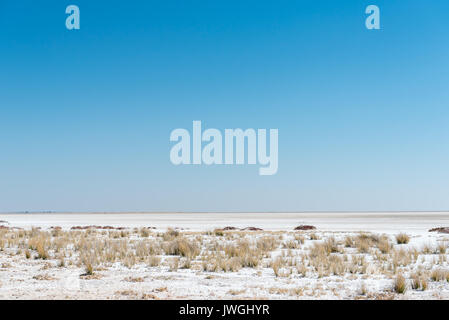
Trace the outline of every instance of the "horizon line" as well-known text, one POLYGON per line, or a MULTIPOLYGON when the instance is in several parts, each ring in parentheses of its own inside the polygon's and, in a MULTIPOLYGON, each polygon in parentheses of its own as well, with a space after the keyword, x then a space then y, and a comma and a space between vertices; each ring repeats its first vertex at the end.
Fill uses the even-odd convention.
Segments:
POLYGON ((62 211, 46 210, 32 211, 28 210, 22 211, 2 211, 0 214, 59 214, 57 213, 64 214, 104 214, 108 213, 115 214, 152 214, 161 213, 159 214, 168 213, 184 213, 188 214, 193 213, 240 213, 244 214, 249 213, 320 213, 427 213, 442 213, 446 212, 449 213, 449 209, 445 210, 312 210, 306 211, 302 210, 296 211, 237 211, 221 211, 217 210, 209 211, 202 210, 196 211, 187 210, 183 211, 151 211, 107 211, 62 211))

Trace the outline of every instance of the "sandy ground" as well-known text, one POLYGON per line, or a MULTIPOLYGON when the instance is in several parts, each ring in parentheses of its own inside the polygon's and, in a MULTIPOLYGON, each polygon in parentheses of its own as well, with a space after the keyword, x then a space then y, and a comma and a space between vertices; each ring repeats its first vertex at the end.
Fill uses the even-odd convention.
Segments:
MULTIPOLYGON (((423 213, 204 213, 139 213, 81 214, 77 213, 51 214, 0 214, 0 225, 28 229, 36 226, 48 231, 53 226, 59 226, 67 230, 74 226, 96 225, 132 228, 155 227, 154 232, 165 232, 168 227, 178 228, 182 233, 192 233, 192 239, 196 237, 195 232, 209 231, 227 226, 232 226, 241 228, 251 226, 262 228, 263 232, 248 233, 244 236, 252 240, 270 234, 278 236, 285 242, 294 237, 293 227, 304 224, 317 226, 317 231, 303 233, 306 240, 298 250, 289 251, 281 246, 270 253, 271 257, 265 259, 264 263, 254 268, 243 268, 235 272, 210 272, 193 268, 172 270, 169 266, 173 257, 163 256, 161 265, 152 267, 140 262, 128 268, 119 262, 97 270, 93 276, 83 276, 84 268, 73 263, 59 268, 57 259, 27 259, 13 247, 0 250, 0 299, 449 299, 449 281, 429 281, 427 290, 411 290, 409 276, 418 269, 430 272, 435 269, 449 270, 447 260, 449 252, 422 254, 415 262, 401 268, 408 281, 409 289, 403 294, 396 294, 392 288, 395 276, 370 269, 370 255, 366 254, 368 270, 360 274, 328 275, 321 277, 312 272, 302 276, 292 271, 287 275, 276 275, 269 263, 278 256, 294 256, 308 251, 314 242, 334 238, 342 243, 347 235, 356 236, 360 231, 386 235, 394 245, 395 250, 419 248, 426 245, 436 247, 438 243, 449 243, 449 235, 427 232, 432 227, 449 226, 449 213, 423 213), (394 235, 405 231, 410 237, 410 242, 404 245, 396 244, 394 235), (312 234, 318 236, 319 240, 312 240, 312 234)), ((356 255, 355 249, 348 249, 344 255, 356 255)))

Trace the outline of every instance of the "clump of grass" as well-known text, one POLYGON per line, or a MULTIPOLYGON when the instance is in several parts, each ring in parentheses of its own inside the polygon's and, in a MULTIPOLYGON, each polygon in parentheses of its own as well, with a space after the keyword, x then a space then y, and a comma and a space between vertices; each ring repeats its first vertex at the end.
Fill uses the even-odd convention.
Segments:
POLYGON ((360 286, 358 291, 359 295, 365 296, 367 294, 367 290, 366 285, 363 281, 360 286))
POLYGON ((421 252, 424 254, 432 254, 436 253, 436 251, 433 247, 432 244, 428 243, 425 243, 422 247, 421 252))
POLYGON ((374 247, 378 244, 380 239, 379 236, 367 233, 360 233, 354 240, 355 247, 356 247, 359 253, 368 253, 370 248, 374 247))
POLYGON ((445 254, 447 249, 448 245, 446 241, 439 243, 438 246, 438 250, 440 254, 445 254))
POLYGON ((94 269, 96 262, 94 254, 86 252, 82 252, 80 256, 80 261, 81 263, 84 267, 85 274, 83 275, 87 275, 89 276, 94 274, 94 269))
POLYGON ((393 250, 392 257, 392 261, 393 271, 396 271, 397 268, 401 266, 404 267, 409 265, 412 261, 412 253, 409 251, 402 248, 398 250, 397 249, 393 250))
POLYGON ((198 245, 194 242, 192 241, 188 241, 187 239, 183 238, 178 238, 174 240, 166 243, 165 242, 164 249, 165 253, 169 255, 178 255, 189 258, 194 258, 200 253, 200 249, 198 245))
POLYGON ((412 281, 411 283, 412 289, 417 290, 425 291, 427 289, 428 285, 427 279, 425 276, 418 273, 415 273, 411 275, 411 279, 412 281))
POLYGON ((351 261, 347 263, 347 271, 352 274, 354 274, 358 273, 363 274, 366 272, 368 265, 366 259, 364 255, 352 255, 351 257, 351 261))
POLYGON ((329 253, 326 247, 321 243, 314 243, 312 247, 310 249, 309 256, 308 254, 309 259, 313 261, 316 258, 320 258, 325 256, 329 254, 329 253))
POLYGON ((368 240, 364 239, 358 239, 356 242, 356 247, 359 253, 368 253, 370 248, 371 248, 371 244, 368 240))
POLYGON ((149 229, 147 228, 141 228, 140 231, 140 236, 145 238, 149 237, 150 233, 151 233, 149 229))
POLYGON ((152 255, 150 256, 149 256, 147 264, 149 265, 147 266, 154 267, 159 266, 161 259, 159 257, 152 255))
POLYGON ((64 257, 60 257, 58 264, 58 266, 62 268, 63 267, 65 267, 65 261, 64 257))
POLYGON ((357 236, 357 240, 365 240, 373 244, 376 244, 378 241, 379 243, 380 238, 378 235, 364 232, 362 232, 357 236))
POLYGON ((300 244, 297 242, 293 240, 288 240, 290 241, 286 241, 282 244, 283 248, 290 249, 296 249, 300 248, 300 244))
POLYGON ((180 235, 179 231, 175 230, 171 228, 169 228, 163 235, 163 240, 166 241, 170 241, 179 236, 181 236, 180 235))
POLYGON ((346 248, 350 248, 354 247, 355 243, 354 238, 350 236, 346 236, 344 241, 344 245, 346 248))
POLYGON ((406 280, 402 274, 398 274, 395 279, 394 282, 394 286, 393 288, 395 293, 403 294, 406 292, 407 288, 406 280))
POLYGON ((191 259, 189 258, 184 258, 180 266, 181 269, 190 269, 191 267, 191 259))
POLYGON ((235 257, 225 261, 223 270, 227 272, 230 271, 235 272, 239 271, 242 267, 242 264, 239 258, 235 257))
POLYGON ((305 264, 301 263, 302 264, 298 264, 296 267, 298 274, 302 276, 302 277, 306 277, 307 273, 307 268, 305 264))
POLYGON ((410 240, 409 236, 407 234, 403 233, 399 233, 399 234, 395 236, 397 243, 398 244, 408 244, 410 240))
POLYGON ((241 240, 236 243, 227 245, 224 247, 224 251, 225 255, 229 258, 234 258, 232 257, 238 258, 242 267, 247 267, 254 268, 259 264, 263 257, 264 251, 259 248, 255 247, 249 241, 241 240))
POLYGON ((301 234, 295 234, 295 236, 294 236, 296 241, 300 244, 304 244, 305 240, 304 236, 301 234))
POLYGON ((334 275, 341 276, 345 273, 345 266, 343 262, 343 258, 340 256, 335 255, 331 255, 329 258, 329 269, 330 273, 334 275))
POLYGON ((144 241, 138 241, 135 246, 135 253, 139 260, 144 261, 149 256, 159 254, 161 253, 161 249, 158 243, 154 241, 150 241, 146 240, 144 241))
MULTIPOLYGON (((256 248, 261 251, 265 253, 267 253, 274 250, 275 249, 279 246, 279 242, 275 237, 269 236, 265 236, 263 237, 258 239, 256 243, 256 248)), ((292 242, 295 242, 295 244, 289 244, 299 249, 300 241, 296 242, 292 240, 292 242)))
POLYGON ((169 266, 169 270, 170 272, 174 272, 178 270, 179 266, 179 257, 177 257, 173 258, 170 262, 169 266))
POLYGON ((85 275, 93 275, 94 273, 94 268, 92 263, 88 261, 86 261, 84 265, 85 267, 85 275))
POLYGON ((321 238, 315 233, 311 233, 310 236, 310 240, 318 240, 321 238))
POLYGON ((273 262, 272 260, 271 266, 276 277, 280 277, 281 276, 280 269, 283 267, 284 263, 285 263, 283 258, 281 257, 277 257, 273 262))
POLYGON ((32 229, 31 233, 30 238, 28 241, 28 249, 35 250, 36 250, 38 254, 35 258, 45 260, 49 258, 49 255, 47 249, 49 245, 47 244, 49 243, 48 238, 49 234, 45 233, 46 232, 41 232, 37 229, 32 229))
POLYGON ((439 269, 434 269, 431 273, 430 277, 432 281, 449 281, 449 273, 447 270, 439 269))
POLYGON ((334 237, 329 237, 331 238, 326 239, 324 243, 323 244, 326 252, 329 253, 335 253, 339 252, 339 250, 338 245, 334 237))
POLYGON ((42 240, 37 243, 36 250, 38 254, 37 258, 39 259, 46 260, 49 258, 49 255, 46 248, 45 242, 46 241, 42 240))
POLYGON ((130 269, 131 268, 136 264, 136 257, 132 254, 128 254, 123 261, 123 265, 130 269))
POLYGON ((308 255, 307 256, 309 262, 314 271, 318 273, 318 277, 322 277, 332 275, 340 275, 344 274, 346 270, 346 266, 344 262, 344 258, 340 255, 332 254, 338 251, 338 247, 335 241, 331 239, 329 242, 320 243, 316 243, 311 247, 308 255))
POLYGON ((381 239, 377 245, 377 248, 384 254, 388 254, 392 248, 392 246, 388 238, 385 237, 381 239))

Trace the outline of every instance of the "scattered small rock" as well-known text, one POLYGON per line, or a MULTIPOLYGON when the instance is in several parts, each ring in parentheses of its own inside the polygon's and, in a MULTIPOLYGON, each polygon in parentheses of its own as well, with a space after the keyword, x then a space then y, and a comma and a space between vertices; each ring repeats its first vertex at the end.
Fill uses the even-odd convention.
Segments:
POLYGON ((436 227, 438 228, 433 228, 428 231, 430 232, 435 232, 449 234, 449 227, 436 227))
POLYGON ((237 230, 237 228, 236 227, 228 226, 226 227, 225 227, 222 229, 220 230, 226 231, 237 230))
POLYGON ((263 229, 255 227, 247 227, 240 230, 244 231, 263 231, 263 229))
POLYGON ((315 226, 309 225, 301 225, 296 227, 293 229, 297 231, 302 230, 315 230, 316 228, 315 226))
POLYGON ((92 229, 109 230, 123 230, 126 228, 122 227, 104 226, 98 226, 93 225, 89 226, 75 226, 71 227, 71 230, 83 230, 92 229))

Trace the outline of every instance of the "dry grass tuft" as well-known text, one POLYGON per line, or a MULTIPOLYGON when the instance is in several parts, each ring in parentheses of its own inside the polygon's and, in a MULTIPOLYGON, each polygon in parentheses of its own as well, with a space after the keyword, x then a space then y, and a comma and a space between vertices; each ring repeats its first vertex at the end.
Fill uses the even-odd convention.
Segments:
POLYGON ((412 289, 417 290, 425 291, 428 287, 427 277, 426 276, 419 273, 413 273, 411 276, 411 285, 412 289))
POLYGON ((441 269, 433 269, 430 275, 430 279, 433 281, 449 281, 449 273, 447 270, 441 269))
POLYGON ((407 288, 406 280, 402 274, 398 274, 394 281, 394 287, 393 285, 394 292, 401 294, 403 294, 406 292, 407 288))
MULTIPOLYGON (((5 258, 0 265, 3 272, 10 272, 14 261, 14 268, 21 259, 27 264, 40 266, 40 272, 61 272, 62 267, 84 269, 82 279, 96 279, 102 276, 98 274, 116 264, 132 269, 151 268, 152 273, 181 270, 198 274, 205 272, 238 272, 244 268, 252 268, 251 273, 256 277, 261 277, 272 270, 276 278, 290 278, 274 280, 293 284, 296 279, 307 276, 313 279, 330 276, 337 285, 331 288, 298 287, 281 290, 280 295, 307 296, 319 297, 326 290, 337 296, 347 280, 363 280, 373 276, 394 280, 394 291, 389 292, 389 298, 397 293, 405 293, 410 282, 410 289, 423 291, 428 289, 428 281, 449 281, 447 240, 442 236, 425 245, 422 250, 406 246, 393 246, 397 243, 408 243, 404 234, 393 236, 373 234, 366 232, 347 235, 337 232, 306 231, 274 232, 267 231, 249 232, 242 230, 221 229, 205 232, 181 231, 169 228, 166 232, 153 232, 150 228, 118 229, 85 228, 67 231, 54 228, 48 231, 35 228, 31 230, 0 229, 1 253, 5 258), (402 274, 410 274, 406 280, 402 274)), ((356 299, 369 299, 378 297, 376 292, 369 292, 363 286, 355 289, 356 299)), ((130 277, 123 276, 123 281, 140 283, 144 279, 133 273, 130 277)), ((36 280, 45 280, 45 274, 35 276, 36 280)), ((321 287, 328 279, 316 280, 321 287)))
POLYGON ((190 258, 194 258, 200 253, 200 249, 197 243, 188 240, 182 237, 179 237, 174 240, 164 243, 163 246, 164 252, 168 255, 177 255, 190 258))
POLYGON ((48 281, 53 280, 57 280, 57 279, 47 274, 39 274, 41 275, 37 275, 33 276, 33 279, 38 280, 44 280, 48 281))
POLYGON ((163 235, 163 240, 166 241, 170 241, 179 236, 181 236, 180 235, 179 231, 169 228, 163 235))
POLYGON ((409 236, 408 235, 404 233, 401 233, 395 236, 397 243, 398 244, 408 244, 410 240, 409 236))
POLYGON ((144 279, 141 277, 133 277, 129 276, 131 277, 127 277, 123 279, 123 281, 130 282, 135 282, 133 283, 140 282, 144 282, 144 279))

